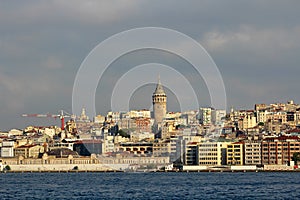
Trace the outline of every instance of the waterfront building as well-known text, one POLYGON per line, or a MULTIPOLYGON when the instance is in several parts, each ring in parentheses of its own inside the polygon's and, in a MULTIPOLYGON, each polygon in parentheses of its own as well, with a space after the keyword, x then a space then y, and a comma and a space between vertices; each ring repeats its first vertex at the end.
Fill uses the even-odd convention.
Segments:
POLYGON ((135 142, 137 143, 131 142, 126 142, 128 143, 123 143, 119 144, 119 151, 122 152, 128 152, 135 155, 143 155, 145 154, 152 155, 153 151, 153 143, 149 142, 135 142))
POLYGON ((222 142, 202 142, 197 145, 197 156, 196 161, 198 165, 210 166, 214 166, 227 165, 226 154, 227 145, 230 143, 222 142))
POLYGON ((22 156, 25 158, 38 158, 39 154, 44 152, 44 147, 38 145, 30 144, 26 144, 28 145, 23 145, 15 148, 14 151, 14 155, 15 157, 22 156))
POLYGON ((14 157, 14 141, 2 141, 1 148, 1 152, 0 150, 1 154, 0 157, 14 157))
MULTIPOLYGON (((28 168, 34 171, 41 170, 45 169, 43 168, 48 168, 52 170, 58 170, 59 165, 63 165, 62 164, 67 166, 71 164, 73 165, 76 164, 100 164, 100 161, 95 157, 97 156, 93 155, 86 157, 82 157, 70 154, 66 156, 61 156, 61 155, 60 151, 57 155, 49 155, 45 152, 42 157, 36 158, 26 158, 22 156, 20 156, 12 158, 2 158, 2 164, 16 167, 18 166, 15 165, 21 165, 25 169, 27 164, 28 167, 26 168, 28 168)), ((68 171, 69 170, 73 169, 70 167, 68 167, 68 171)), ((21 169, 23 168, 18 167, 19 168, 21 169)))
POLYGON ((188 141, 184 140, 182 135, 176 134, 177 135, 172 135, 170 139, 171 150, 170 155, 170 161, 173 162, 178 162, 183 163, 183 162, 185 151, 186 146, 187 142, 188 141))
POLYGON ((279 137, 270 137, 263 139, 262 144, 262 164, 266 164, 273 165, 271 164, 282 165, 289 165, 294 153, 299 153, 300 151, 300 140, 298 136, 281 136, 279 137))
POLYGON ((184 160, 184 164, 187 165, 197 165, 197 149, 198 143, 196 142, 189 142, 186 146, 184 160))
POLYGON ((260 165, 261 163, 261 141, 259 140, 248 140, 244 141, 244 164, 247 165, 260 165))
POLYGON ((116 150, 115 145, 115 136, 113 136, 105 134, 104 136, 104 140, 103 141, 101 151, 102 149, 101 153, 98 154, 102 154, 110 152, 114 152, 116 150))
POLYGON ((170 156, 171 152, 171 144, 170 139, 166 140, 156 140, 153 144, 153 156, 157 157, 160 156, 170 156))
POLYGON ((123 153, 121 154, 117 154, 113 156, 102 156, 98 157, 99 161, 103 164, 110 165, 124 164, 135 165, 158 165, 165 166, 165 165, 170 163, 170 160, 168 156, 163 157, 145 156, 133 156, 132 154, 128 153, 123 153))
POLYGON ((227 152, 226 157, 227 161, 227 165, 242 165, 244 164, 243 142, 233 142, 235 143, 228 144, 227 147, 227 152))

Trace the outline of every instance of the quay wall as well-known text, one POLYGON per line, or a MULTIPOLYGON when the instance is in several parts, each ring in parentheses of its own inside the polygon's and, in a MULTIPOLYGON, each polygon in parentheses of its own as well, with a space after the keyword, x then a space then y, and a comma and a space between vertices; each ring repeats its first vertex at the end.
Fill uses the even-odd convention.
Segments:
POLYGON ((9 165, 11 169, 11 171, 17 172, 28 171, 36 172, 61 171, 69 171, 73 170, 82 171, 108 171, 115 170, 117 169, 113 169, 105 165, 101 164, 49 164, 45 165, 41 164, 36 164, 32 165, 9 165))
POLYGON ((279 165, 265 165, 264 168, 264 170, 269 171, 289 171, 294 170, 294 167, 293 166, 279 165))

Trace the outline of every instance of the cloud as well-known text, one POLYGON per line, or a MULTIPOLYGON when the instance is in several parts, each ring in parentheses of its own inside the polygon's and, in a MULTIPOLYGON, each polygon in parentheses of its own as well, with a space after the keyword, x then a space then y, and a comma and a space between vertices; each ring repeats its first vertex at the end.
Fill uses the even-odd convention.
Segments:
POLYGON ((252 53, 252 55, 261 56, 269 58, 275 58, 279 56, 286 51, 292 51, 295 49, 299 50, 300 46, 300 25, 289 29, 285 29, 280 27, 274 28, 257 28, 253 26, 247 25, 241 25, 239 29, 235 30, 227 31, 218 31, 216 30, 205 33, 201 40, 208 50, 212 52, 221 53, 233 51, 238 51, 245 50, 252 53))
POLYGON ((27 24, 34 24, 42 22, 50 25, 55 22, 56 23, 64 23, 68 21, 75 21, 87 24, 98 24, 109 23, 120 20, 124 17, 131 14, 136 8, 138 1, 134 0, 130 1, 124 0, 111 0, 107 1, 87 0, 83 1, 77 0, 68 1, 62 0, 54 0, 50 1, 40 1, 28 2, 24 3, 16 2, 16 4, 12 3, 10 5, 13 9, 14 12, 10 12, 13 11, 5 8, 1 9, 0 20, 3 23, 12 23, 22 25, 27 24))
MULTIPOLYGON (((175 2, 171 0, 160 1, 118 0, 99 1, 95 0, 74 0, 70 1, 60 0, 39 1, 30 0, 26 1, 1 1, 0 12, 0 90, 1 94, 0 99, 0 128, 12 126, 22 128, 12 112, 19 114, 23 112, 53 112, 71 105, 72 88, 77 69, 87 54, 100 42, 112 35, 131 28, 147 26, 156 26, 174 29, 190 36, 200 42, 208 51, 221 71, 227 89, 229 105, 253 105, 256 101, 263 102, 279 97, 294 98, 295 102, 300 102, 296 94, 300 93, 299 83, 298 79, 300 58, 300 40, 299 11, 300 5, 298 1, 281 1, 277 0, 267 1, 254 0, 246 2, 229 1, 205 1, 191 0, 187 2, 175 2)), ((184 63, 173 58, 165 57, 157 61, 170 60, 169 64, 181 69, 189 76, 193 77, 193 71, 188 69, 184 63)), ((195 78, 195 83, 199 85, 199 92, 208 93, 203 81, 195 78)), ((150 56, 137 54, 131 57, 137 57, 142 64, 150 56)), ((116 79, 113 71, 105 83, 109 86, 109 81, 116 79)), ((189 47, 183 44, 173 44, 182 49, 189 51, 189 47)), ((124 63, 119 63, 115 70, 121 72, 124 68, 124 63)), ((106 96, 100 96, 97 109, 103 107, 102 100, 106 96)), ((128 65, 133 64, 129 57, 128 65)))
POLYGON ((61 61, 56 57, 52 56, 49 56, 41 65, 48 69, 59 69, 63 67, 63 65, 61 61))

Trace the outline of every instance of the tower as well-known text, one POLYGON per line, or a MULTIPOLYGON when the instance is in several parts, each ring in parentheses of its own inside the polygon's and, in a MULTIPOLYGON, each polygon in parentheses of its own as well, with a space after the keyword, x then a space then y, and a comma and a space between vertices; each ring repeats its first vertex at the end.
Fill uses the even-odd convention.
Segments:
POLYGON ((154 125, 156 126, 157 130, 161 128, 161 124, 166 115, 167 109, 167 97, 164 90, 162 85, 161 84, 160 79, 159 77, 158 82, 156 88, 152 96, 153 107, 154 119, 154 125))

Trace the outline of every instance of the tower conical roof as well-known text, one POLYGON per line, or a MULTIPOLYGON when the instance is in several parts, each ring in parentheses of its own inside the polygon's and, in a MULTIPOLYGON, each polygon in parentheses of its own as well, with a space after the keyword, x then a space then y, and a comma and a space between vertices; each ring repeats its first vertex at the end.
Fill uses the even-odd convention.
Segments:
POLYGON ((165 92, 162 85, 161 86, 160 78, 159 76, 158 81, 154 94, 165 94, 165 92))

